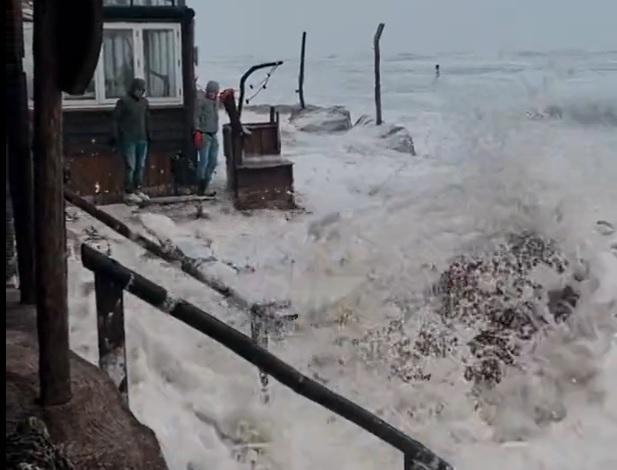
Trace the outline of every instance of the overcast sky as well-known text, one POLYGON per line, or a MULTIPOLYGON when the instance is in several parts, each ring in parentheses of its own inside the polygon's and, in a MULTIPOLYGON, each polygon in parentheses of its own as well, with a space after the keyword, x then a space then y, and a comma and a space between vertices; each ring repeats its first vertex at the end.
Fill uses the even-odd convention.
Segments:
POLYGON ((225 0, 218 2, 207 0, 187 0, 196 11, 196 41, 204 57, 226 55, 252 54, 260 56, 289 57, 297 54, 302 30, 307 31, 310 51, 313 56, 353 53, 371 49, 372 37, 379 21, 387 24, 382 41, 384 52, 407 52, 420 54, 438 52, 485 52, 569 49, 602 50, 617 50, 617 0, 318 0, 225 0))

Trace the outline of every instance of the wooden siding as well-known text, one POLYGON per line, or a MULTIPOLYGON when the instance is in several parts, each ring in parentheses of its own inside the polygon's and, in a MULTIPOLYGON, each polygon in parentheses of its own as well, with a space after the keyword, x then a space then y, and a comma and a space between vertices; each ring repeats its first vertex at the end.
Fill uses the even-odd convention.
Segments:
MULTIPOLYGON (((98 203, 112 203, 120 200, 123 186, 123 161, 117 150, 111 147, 110 142, 112 135, 112 111, 108 109, 96 109, 94 110, 72 110, 63 112, 64 126, 63 132, 65 161, 70 173, 68 186, 82 196, 96 196, 98 203)), ((173 181, 171 170, 171 158, 182 151, 185 145, 185 108, 180 107, 155 108, 151 110, 152 141, 149 146, 149 155, 144 184, 146 191, 154 195, 169 195, 172 189, 173 181)))
POLYGON ((279 128, 279 124, 275 122, 264 122, 262 123, 249 123, 244 126, 251 131, 251 135, 246 138, 244 144, 244 157, 271 155, 281 155, 281 146, 279 128))
MULTIPOLYGON (((173 191, 173 176, 171 172, 171 159, 180 152, 188 156, 195 156, 192 135, 192 127, 195 96, 194 13, 193 9, 178 7, 105 7, 104 12, 106 21, 181 22, 182 72, 184 103, 177 106, 155 107, 151 109, 152 141, 150 145, 145 180, 146 192, 152 195, 170 195, 173 191)), ((112 132, 111 109, 94 108, 89 110, 67 109, 63 114, 64 126, 63 133, 65 161, 70 172, 69 187, 84 196, 93 196, 98 203, 114 203, 121 199, 124 173, 122 159, 118 152, 109 145, 112 132)))
MULTIPOLYGON (((93 109, 91 110, 65 110, 63 114, 63 121, 64 151, 66 155, 91 155, 109 150, 109 143, 112 136, 112 109, 93 109)), ((181 106, 155 108, 151 109, 151 131, 152 137, 151 150, 162 152, 177 152, 183 150, 185 143, 184 139, 185 109, 181 106)))
POLYGON ((235 191, 236 185, 236 168, 243 163, 242 159, 251 160, 260 156, 276 156, 281 154, 281 147, 279 126, 278 122, 263 122, 259 123, 247 123, 242 125, 251 131, 251 135, 246 135, 243 142, 244 148, 244 155, 235 155, 232 147, 232 136, 230 124, 223 125, 223 151, 225 158, 226 164, 227 186, 229 190, 235 191))
POLYGON ((235 196, 235 207, 240 210, 268 209, 281 210, 291 210, 296 208, 294 197, 293 180, 293 163, 282 159, 275 162, 261 162, 256 159, 239 166, 236 170, 237 189, 235 196))

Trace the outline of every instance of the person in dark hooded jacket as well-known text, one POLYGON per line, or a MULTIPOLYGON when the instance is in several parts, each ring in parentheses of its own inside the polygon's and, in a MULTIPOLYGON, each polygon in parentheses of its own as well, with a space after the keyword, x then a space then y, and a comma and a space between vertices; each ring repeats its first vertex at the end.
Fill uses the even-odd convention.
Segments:
POLYGON ((125 194, 125 201, 129 203, 136 203, 143 202, 149 199, 147 195, 142 192, 142 186, 148 151, 148 143, 150 139, 150 130, 149 107, 148 101, 145 97, 145 80, 136 77, 132 82, 126 95, 118 100, 113 113, 114 133, 114 140, 119 149, 124 160, 125 174, 124 188, 125 194))
POLYGON ((217 138, 217 134, 219 130, 219 96, 220 87, 218 82, 214 81, 209 81, 206 86, 205 97, 198 100, 195 111, 194 128, 194 132, 199 133, 196 143, 198 154, 197 174, 198 194, 203 195, 213 194, 213 192, 208 190, 218 159, 219 143, 217 138))

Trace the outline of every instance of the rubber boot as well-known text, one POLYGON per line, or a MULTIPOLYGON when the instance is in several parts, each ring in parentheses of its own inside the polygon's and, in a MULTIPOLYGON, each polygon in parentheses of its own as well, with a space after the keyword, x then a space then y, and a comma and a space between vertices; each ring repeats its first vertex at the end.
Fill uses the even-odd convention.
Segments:
POLYGON ((202 181, 199 181, 197 189, 197 195, 200 196, 204 196, 206 192, 207 186, 206 181, 204 180, 200 180, 202 181))

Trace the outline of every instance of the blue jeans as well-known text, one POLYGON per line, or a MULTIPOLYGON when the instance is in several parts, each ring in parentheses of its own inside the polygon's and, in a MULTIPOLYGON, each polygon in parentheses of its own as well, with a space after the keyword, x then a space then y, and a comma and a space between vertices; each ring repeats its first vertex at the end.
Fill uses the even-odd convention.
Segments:
POLYGON ((198 151, 198 161, 196 175, 198 184, 204 182, 207 186, 210 182, 218 161, 218 155, 219 145, 217 137, 215 134, 204 134, 203 145, 198 151))
POLYGON ((148 142, 145 140, 134 140, 132 141, 124 142, 121 147, 123 157, 125 166, 125 192, 132 192, 142 187, 147 157, 148 147, 148 142))

